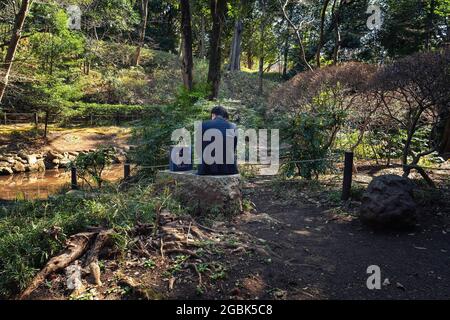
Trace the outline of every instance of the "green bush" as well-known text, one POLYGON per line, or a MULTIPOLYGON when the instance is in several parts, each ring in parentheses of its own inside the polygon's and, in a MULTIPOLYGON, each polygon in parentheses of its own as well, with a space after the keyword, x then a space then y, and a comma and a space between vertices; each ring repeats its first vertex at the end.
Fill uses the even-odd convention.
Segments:
POLYGON ((67 112, 66 116, 69 117, 81 116, 98 115, 115 115, 118 113, 128 115, 126 114, 139 113, 151 113, 153 109, 158 108, 152 105, 136 105, 114 104, 86 103, 77 102, 72 105, 71 109, 67 112))
POLYGON ((112 163, 113 154, 111 149, 100 149, 95 151, 87 153, 82 153, 77 156, 75 160, 71 163, 70 167, 74 166, 77 170, 77 176, 88 184, 88 186, 92 189, 91 181, 95 182, 98 188, 101 188, 104 181, 102 177, 103 171, 108 165, 112 163))
POLYGON ((329 160, 322 160, 331 158, 331 146, 329 142, 330 136, 329 129, 335 125, 335 117, 330 113, 324 112, 315 114, 309 113, 300 113, 287 122, 281 132, 290 145, 289 150, 285 153, 286 162, 282 167, 283 172, 286 176, 290 177, 298 175, 309 180, 312 179, 313 175, 317 178, 319 174, 324 173, 333 166, 333 162, 329 160))

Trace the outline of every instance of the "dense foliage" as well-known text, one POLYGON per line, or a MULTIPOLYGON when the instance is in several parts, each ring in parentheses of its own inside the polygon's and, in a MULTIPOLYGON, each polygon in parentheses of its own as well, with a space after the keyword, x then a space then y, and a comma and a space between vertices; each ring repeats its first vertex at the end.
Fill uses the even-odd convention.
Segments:
MULTIPOLYGON (((44 129, 32 129, 47 137, 49 121, 63 126, 112 124, 132 126, 134 147, 129 154, 134 163, 153 174, 159 166, 166 167, 172 130, 184 127, 192 131, 194 121, 208 119, 211 107, 218 104, 228 107, 233 121, 243 128, 280 128, 284 176, 313 179, 333 168, 337 156, 348 150, 354 151, 357 158, 367 158, 388 164, 400 159, 405 175, 427 161, 439 162, 450 156, 450 0, 328 0, 306 1, 282 0, 195 0, 182 2, 175 0, 46 0, 42 1, 8 0, 0 3, 0 112, 37 113, 44 121, 44 129), (69 16, 68 5, 79 5, 81 17, 69 16), (68 25, 80 18, 80 28, 71 29, 68 25), (183 81, 185 73, 193 75, 192 83, 183 81), (193 55, 193 66, 185 59, 193 55)), ((90 226, 115 227, 119 248, 128 245, 128 231, 137 222, 154 222, 155 212, 165 205, 176 211, 180 208, 168 195, 154 192, 150 180, 120 192, 110 185, 90 196, 61 194, 44 201, 18 201, 0 207, 0 297, 10 297, 25 287, 37 270, 62 247, 67 237, 90 226)), ((82 178, 101 186, 103 169, 109 162, 109 154, 101 150, 79 156, 74 162, 82 178)), ((25 140, 24 134, 16 136, 17 140, 25 140)))

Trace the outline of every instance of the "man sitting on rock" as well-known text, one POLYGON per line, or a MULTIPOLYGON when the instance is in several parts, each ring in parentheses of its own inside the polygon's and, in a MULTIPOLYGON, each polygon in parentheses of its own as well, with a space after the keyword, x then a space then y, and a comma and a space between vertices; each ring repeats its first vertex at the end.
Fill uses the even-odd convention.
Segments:
POLYGON ((198 175, 232 175, 238 173, 236 152, 237 144, 237 133, 236 124, 229 122, 229 116, 227 110, 221 106, 216 106, 211 111, 211 116, 212 120, 202 122, 202 154, 198 170, 198 175))

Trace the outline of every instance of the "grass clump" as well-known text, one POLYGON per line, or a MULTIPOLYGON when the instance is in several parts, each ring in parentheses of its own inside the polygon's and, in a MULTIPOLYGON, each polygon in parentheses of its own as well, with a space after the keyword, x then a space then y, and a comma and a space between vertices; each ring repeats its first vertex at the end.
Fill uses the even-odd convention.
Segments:
POLYGON ((137 222, 148 223, 154 223, 156 211, 164 207, 176 213, 180 211, 180 206, 172 200, 169 194, 155 194, 153 186, 141 184, 133 187, 125 192, 121 192, 112 189, 104 190, 95 197, 82 198, 78 196, 60 195, 45 201, 18 201, 10 205, 0 207, 0 298, 9 298, 24 289, 32 278, 52 256, 56 255, 64 246, 66 239, 71 235, 83 231, 89 226, 99 226, 107 228, 114 228, 116 232, 114 239, 119 250, 126 250, 130 239, 128 232, 137 222))

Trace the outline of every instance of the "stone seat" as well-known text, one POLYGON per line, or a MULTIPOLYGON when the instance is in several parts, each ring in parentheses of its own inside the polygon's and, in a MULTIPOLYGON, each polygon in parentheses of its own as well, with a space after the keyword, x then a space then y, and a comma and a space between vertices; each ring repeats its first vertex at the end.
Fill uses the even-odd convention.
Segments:
POLYGON ((240 174, 217 176, 197 175, 195 171, 175 172, 166 170, 158 172, 156 179, 157 185, 161 185, 169 186, 173 195, 180 203, 188 208, 192 213, 200 215, 215 215, 231 216, 242 212, 242 196, 240 183, 241 179, 240 174))

